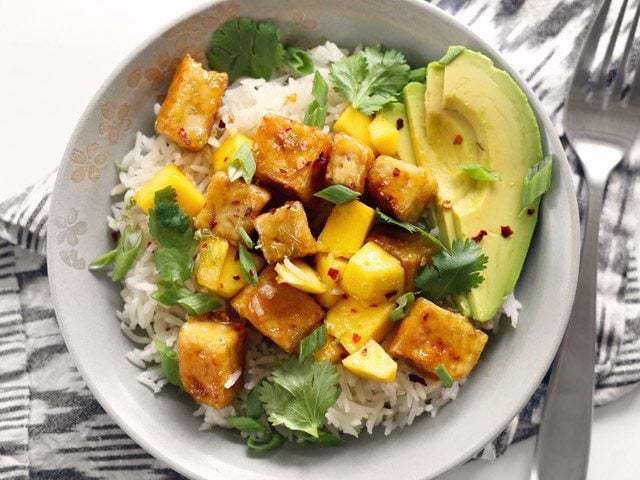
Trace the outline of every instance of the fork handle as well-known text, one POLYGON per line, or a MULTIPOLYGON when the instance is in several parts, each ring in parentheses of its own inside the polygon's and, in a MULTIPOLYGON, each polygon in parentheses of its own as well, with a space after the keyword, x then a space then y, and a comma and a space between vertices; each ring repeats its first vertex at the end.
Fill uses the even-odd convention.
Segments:
POLYGON ((544 412, 537 439, 533 465, 530 480, 585 480, 588 467, 593 406, 596 324, 596 305, 599 219, 601 215, 604 193, 604 182, 588 182, 588 201, 586 222, 577 290, 569 323, 555 363, 547 394, 544 412))

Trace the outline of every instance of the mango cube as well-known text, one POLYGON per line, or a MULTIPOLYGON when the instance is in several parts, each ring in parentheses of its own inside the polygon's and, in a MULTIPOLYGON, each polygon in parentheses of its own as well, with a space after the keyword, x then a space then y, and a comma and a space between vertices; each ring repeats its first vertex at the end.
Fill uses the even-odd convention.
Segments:
POLYGON ((313 268, 301 260, 294 260, 293 262, 286 257, 282 262, 276 264, 275 269, 277 276, 276 280, 280 283, 286 283, 300 290, 310 293, 320 294, 327 291, 327 286, 321 280, 313 268))
POLYGON ((339 282, 342 277, 343 271, 347 264, 347 260, 337 257, 330 253, 318 253, 316 256, 316 271, 321 281, 326 285, 327 289, 324 293, 316 294, 316 299, 323 307, 328 308, 334 305, 342 296, 342 291, 339 286, 339 282))
POLYGON ((324 345, 314 353, 314 360, 318 362, 321 361, 328 361, 333 364, 338 362, 348 354, 337 339, 329 335, 324 345))
POLYGON ((400 134, 395 125, 385 118, 379 113, 369 125, 368 128, 369 135, 374 148, 380 153, 385 155, 396 156, 398 152, 398 149, 400 134))
POLYGON ((235 133, 226 139, 213 154, 212 159, 212 163, 214 171, 226 171, 230 162, 238 151, 243 145, 248 145, 251 149, 253 146, 253 141, 248 137, 240 133, 235 133))
POLYGON ((368 128, 371 122, 371 118, 355 109, 353 106, 349 106, 342 113, 333 125, 332 131, 345 133, 359 140, 366 145, 373 148, 368 128))
MULTIPOLYGON (((214 266, 210 266, 202 262, 202 252, 198 257, 196 261, 196 280, 198 284, 219 295, 224 298, 232 298, 245 287, 247 283, 242 275, 242 271, 236 247, 230 244, 225 240, 219 238, 217 239, 227 243, 226 253, 221 264, 217 261, 214 266)), ((264 260, 258 255, 251 254, 259 273, 264 265, 264 260)))
POLYGON ((371 208, 360 201, 355 200, 341 205, 336 205, 333 209, 323 229, 318 238, 318 247, 320 251, 333 253, 334 255, 348 258, 355 254, 362 245, 373 223, 375 215, 375 211, 371 208))
POLYGON ((369 340, 364 346, 341 361, 344 367, 357 376, 365 379, 389 383, 395 380, 398 367, 397 363, 393 360, 377 342, 373 340, 369 340))
POLYGON ((351 297, 349 297, 336 303, 326 314, 325 323, 328 333, 339 340, 342 345, 349 353, 353 353, 371 339, 381 341, 394 325, 388 318, 395 305, 389 302, 374 304, 363 302, 351 297))
POLYGON ((190 216, 196 216, 205 204, 205 197, 189 179, 174 165, 167 165, 137 190, 133 197, 137 205, 146 213, 155 206, 155 193, 169 186, 173 187, 176 192, 178 205, 190 216))
POLYGON ((223 238, 217 237, 210 237, 200 241, 198 249, 198 255, 196 259, 195 266, 196 280, 198 284, 206 288, 213 290, 217 287, 219 278, 229 249, 229 242, 223 238))
POLYGON ((341 283, 344 290, 350 295, 367 302, 381 302, 391 299, 404 290, 404 270, 399 260, 387 252, 374 242, 368 242, 351 257, 345 269, 341 283))

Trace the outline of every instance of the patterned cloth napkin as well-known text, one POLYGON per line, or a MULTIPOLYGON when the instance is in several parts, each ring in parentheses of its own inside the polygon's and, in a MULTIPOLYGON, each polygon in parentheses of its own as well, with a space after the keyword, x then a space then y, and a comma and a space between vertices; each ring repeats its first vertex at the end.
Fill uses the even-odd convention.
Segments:
MULTIPOLYGON (((47 212, 54 174, 19 195, 0 203, 0 479, 40 478, 45 479, 171 479, 182 478, 141 449, 108 417, 87 389, 64 345, 51 304, 44 256, 47 212)), ((454 14, 502 52, 536 91, 560 132, 564 91, 578 55, 579 43, 593 14, 595 0, 552 1, 548 0, 442 0, 432 2, 454 14)), ((640 381, 640 295, 634 235, 634 228, 640 206, 639 169, 628 161, 615 171, 609 184, 601 227, 599 269, 597 390, 594 398, 598 406, 622 396, 640 381)), ((502 454, 510 444, 535 434, 546 390, 546 379, 526 407, 493 442, 477 454, 480 458, 491 459, 502 454)), ((580 173, 576 172, 575 178, 579 198, 583 204, 584 193, 580 173)), ((569 160, 576 166, 574 154, 568 149, 569 160)))

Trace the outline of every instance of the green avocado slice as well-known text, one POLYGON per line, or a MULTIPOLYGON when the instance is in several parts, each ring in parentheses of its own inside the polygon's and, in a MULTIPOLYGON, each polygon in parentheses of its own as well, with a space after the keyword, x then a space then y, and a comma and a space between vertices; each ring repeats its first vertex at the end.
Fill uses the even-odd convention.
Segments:
MULTIPOLYGON (((445 244, 451 245, 454 239, 474 238, 488 257, 487 269, 483 272, 484 282, 467 294, 458 296, 457 303, 462 312, 479 321, 491 320, 499 310, 506 296, 513 291, 525 260, 536 224, 539 200, 523 212, 522 198, 523 180, 530 168, 542 159, 541 137, 537 121, 524 93, 507 73, 495 67, 490 59, 481 54, 462 47, 451 47, 446 61, 433 62, 428 65, 426 91, 423 99, 405 94, 407 112, 423 108, 424 122, 420 133, 416 132, 413 136, 426 138, 426 145, 419 150, 425 154, 420 156, 414 142, 417 163, 428 167, 436 177, 439 187, 438 198, 430 213, 431 220, 438 228, 445 244), (466 164, 479 164, 496 172, 500 179, 495 182, 479 182, 470 178, 459 166, 466 164)), ((421 127, 410 120, 412 129, 421 127)))

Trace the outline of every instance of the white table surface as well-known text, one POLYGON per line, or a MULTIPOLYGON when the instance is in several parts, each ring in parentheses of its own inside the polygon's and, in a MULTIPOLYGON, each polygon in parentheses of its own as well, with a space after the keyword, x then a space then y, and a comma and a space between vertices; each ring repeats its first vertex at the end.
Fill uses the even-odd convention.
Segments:
MULTIPOLYGON (((4 146, 0 161, 0 198, 12 192, 18 192, 56 166, 62 155, 69 136, 85 106, 116 64, 144 39, 178 15, 201 3, 201 0, 111 0, 107 1, 67 0, 0 0, 0 116, 0 140, 4 146)), ((640 389, 622 399, 596 411, 589 480, 611 479, 622 480, 640 479, 640 456, 638 449, 640 426, 640 389)), ((473 480, 527 479, 533 452, 533 440, 528 440, 512 447, 503 457, 492 463, 477 461, 458 468, 442 476, 442 480, 473 480)))

